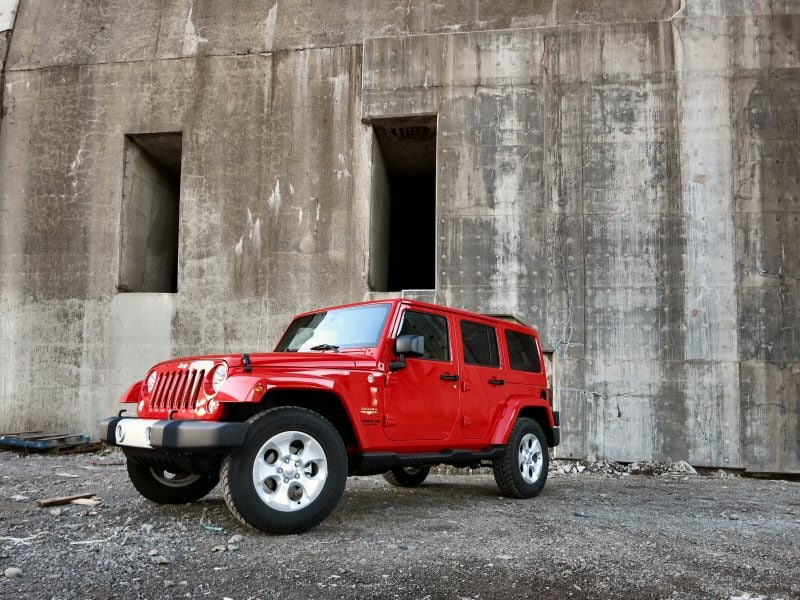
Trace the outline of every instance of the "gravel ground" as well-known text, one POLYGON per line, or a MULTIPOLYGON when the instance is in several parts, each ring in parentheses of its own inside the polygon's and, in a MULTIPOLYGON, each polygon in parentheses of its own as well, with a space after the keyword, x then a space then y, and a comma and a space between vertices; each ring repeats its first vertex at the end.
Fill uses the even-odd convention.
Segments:
POLYGON ((206 598, 242 600, 252 598, 585 598, 800 598, 800 483, 675 472, 630 475, 612 469, 576 470, 577 464, 555 463, 545 490, 536 500, 512 500, 500 497, 491 475, 432 475, 423 487, 412 490, 391 487, 380 477, 350 477, 341 505, 322 525, 303 535, 276 537, 260 534, 239 525, 229 514, 217 489, 200 503, 178 506, 157 506, 138 496, 128 482, 121 453, 45 456, 0 452, 0 573, 0 598, 206 598), (36 499, 84 492, 94 492, 103 500, 99 506, 70 505, 54 508, 37 508, 36 499))

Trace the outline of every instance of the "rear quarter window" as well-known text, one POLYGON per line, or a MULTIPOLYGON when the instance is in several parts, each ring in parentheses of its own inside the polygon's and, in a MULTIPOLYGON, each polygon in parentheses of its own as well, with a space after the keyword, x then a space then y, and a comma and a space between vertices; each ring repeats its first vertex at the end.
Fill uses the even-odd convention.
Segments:
POLYGON ((539 356, 538 346, 536 340, 533 336, 510 330, 506 330, 505 335, 509 357, 509 365, 512 370, 536 373, 541 373, 541 364, 539 356))

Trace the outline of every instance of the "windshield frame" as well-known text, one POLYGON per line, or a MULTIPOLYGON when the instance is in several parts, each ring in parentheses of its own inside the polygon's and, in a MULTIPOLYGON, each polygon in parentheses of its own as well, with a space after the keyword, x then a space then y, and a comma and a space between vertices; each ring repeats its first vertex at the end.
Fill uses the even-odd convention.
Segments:
POLYGON ((375 349, 379 348, 392 313, 392 303, 388 302, 375 303, 354 305, 324 309, 300 315, 293 319, 280 339, 274 350, 281 353, 330 351, 343 352, 351 351, 355 349, 375 349), (383 314, 376 319, 374 339, 338 344, 322 339, 315 339, 315 332, 295 349, 290 348, 301 328, 305 327, 321 315, 323 315, 320 321, 314 325, 313 331, 317 331, 318 326, 326 321, 330 315, 340 316, 345 313, 361 311, 374 311, 378 309, 383 310, 383 314), (323 350, 312 350, 310 346, 325 345, 330 344, 330 348, 323 350))

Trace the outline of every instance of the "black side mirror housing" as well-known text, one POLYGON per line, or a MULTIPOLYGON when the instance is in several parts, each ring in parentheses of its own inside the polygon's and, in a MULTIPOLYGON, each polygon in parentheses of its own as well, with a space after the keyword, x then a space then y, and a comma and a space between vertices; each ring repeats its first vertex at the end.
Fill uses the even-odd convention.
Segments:
POLYGON ((399 356, 399 360, 391 361, 389 366, 391 371, 395 371, 406 367, 406 357, 419 357, 424 355, 424 336, 414 335, 401 335, 395 341, 395 346, 394 351, 399 356))
POLYGON ((397 338, 395 342, 395 353, 398 355, 403 355, 407 357, 419 357, 424 355, 424 336, 416 335, 402 335, 397 338))

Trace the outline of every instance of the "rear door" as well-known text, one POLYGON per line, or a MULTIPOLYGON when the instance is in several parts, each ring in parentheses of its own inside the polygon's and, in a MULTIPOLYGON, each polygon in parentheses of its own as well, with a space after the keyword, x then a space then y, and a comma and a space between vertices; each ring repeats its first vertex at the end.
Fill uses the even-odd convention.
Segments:
POLYGON ((462 374, 462 432, 465 438, 483 438, 487 436, 496 414, 505 400, 505 379, 498 346, 498 336, 496 328, 490 325, 461 319, 459 326, 463 359, 462 374))
POLYGON ((459 368, 452 349, 452 325, 450 316, 444 312, 406 308, 402 314, 397 329, 392 336, 392 340, 401 335, 422 335, 425 339, 425 354, 421 357, 407 357, 405 367, 388 375, 385 390, 385 408, 384 425, 387 438, 395 441, 428 440, 442 440, 447 438, 454 429, 459 413, 459 368))

